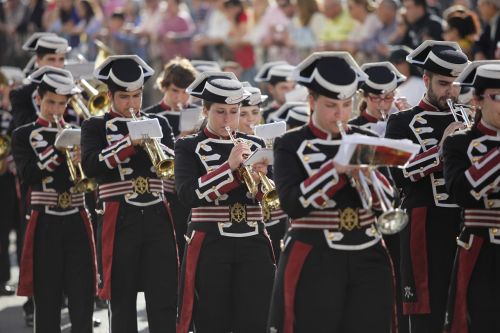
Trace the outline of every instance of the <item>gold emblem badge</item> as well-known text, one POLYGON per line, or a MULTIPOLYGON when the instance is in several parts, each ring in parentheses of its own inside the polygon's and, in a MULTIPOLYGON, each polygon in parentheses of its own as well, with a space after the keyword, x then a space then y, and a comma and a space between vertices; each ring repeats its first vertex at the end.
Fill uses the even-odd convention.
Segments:
POLYGON ((133 190, 135 193, 142 194, 149 192, 149 185, 148 178, 145 178, 140 176, 132 180, 133 186, 133 190))
POLYGON ((270 209, 266 206, 263 206, 262 210, 263 216, 263 221, 266 222, 270 221, 271 219, 271 213, 270 209))
POLYGON ((345 229, 348 231, 354 230, 352 229, 356 228, 360 228, 358 216, 358 214, 356 210, 349 207, 342 210, 340 210, 340 230, 345 229))
POLYGON ((231 206, 231 213, 230 211, 231 217, 231 222, 235 222, 238 223, 244 221, 242 220, 246 220, 246 211, 245 206, 239 203, 236 203, 231 206))
POLYGON ((58 205, 60 208, 65 209, 71 206, 71 195, 67 192, 63 192, 58 195, 58 205))

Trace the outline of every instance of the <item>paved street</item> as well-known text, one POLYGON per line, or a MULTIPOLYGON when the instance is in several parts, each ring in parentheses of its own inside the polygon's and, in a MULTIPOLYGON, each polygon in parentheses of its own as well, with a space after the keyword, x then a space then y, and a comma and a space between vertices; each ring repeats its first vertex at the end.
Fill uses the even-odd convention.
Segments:
MULTIPOLYGON (((22 308, 22 304, 26 301, 25 297, 10 296, 10 297, 2 296, 4 297, 0 297, 0 333, 30 333, 34 330, 25 326, 22 308)), ((149 331, 147 327, 147 319, 143 294, 140 292, 138 299, 138 327, 140 333, 148 333, 149 331)), ((102 321, 102 323, 100 327, 94 329, 94 333, 103 333, 108 332, 107 310, 96 310, 94 316, 102 321)), ((66 308, 62 312, 62 333, 70 333, 69 315, 66 308)), ((11 284, 13 285, 17 285, 18 273, 18 267, 13 265, 11 272, 12 279, 11 284)), ((11 254, 11 262, 16 264, 15 249, 12 245, 10 250, 11 254)), ((14 237, 11 237, 11 245, 16 243, 14 237)))

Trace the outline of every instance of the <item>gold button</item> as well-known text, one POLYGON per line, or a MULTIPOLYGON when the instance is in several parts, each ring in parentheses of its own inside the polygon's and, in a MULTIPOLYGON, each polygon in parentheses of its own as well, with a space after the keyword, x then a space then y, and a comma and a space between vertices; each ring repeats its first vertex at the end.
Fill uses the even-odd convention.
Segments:
POLYGON ((434 197, 438 200, 441 200, 442 198, 442 196, 441 195, 437 195, 434 197))
POLYGON ((473 147, 476 147, 480 145, 481 144, 477 141, 473 141, 472 143, 473 147))
POLYGON ((204 162, 206 160, 206 156, 201 156, 201 158, 204 162))
POLYGON ((323 189, 318 189, 317 192, 318 194, 322 194, 323 193, 323 189))
POLYGON ((322 206, 323 208, 327 207, 327 202, 325 202, 327 201, 323 202, 322 206))
POLYGON ((492 234, 495 235, 499 234, 498 233, 498 229, 497 228, 493 228, 492 230, 492 234))
POLYGON ((427 145, 428 141, 429 140, 425 139, 421 142, 423 142, 423 145, 427 145))
POLYGON ((303 160, 307 162, 308 160, 309 162, 309 156, 305 156, 304 155, 303 160))
POLYGON ((423 172, 424 168, 423 170, 423 166, 422 168, 421 166, 419 170, 422 172, 423 172))
POLYGON ((473 157, 472 160, 473 163, 477 163, 480 159, 479 157, 473 157))
POLYGON ((334 239, 334 234, 331 232, 329 232, 327 236, 327 239, 331 241, 335 240, 334 239))
POLYGON ((110 141, 112 140, 112 136, 111 135, 107 135, 107 140, 110 141))
POLYGON ((306 144, 308 148, 312 148, 312 144, 310 142, 306 142, 308 143, 306 144))
POLYGON ((213 170, 212 166, 211 168, 210 166, 208 169, 208 172, 212 172, 213 170))
POLYGON ((125 193, 125 198, 128 199, 133 195, 129 193, 127 193, 126 195, 125 193))
POLYGON ((116 154, 116 150, 113 149, 112 152, 114 154, 116 154))
POLYGON ((282 252, 285 250, 285 244, 283 239, 280 239, 280 248, 282 252))
POLYGON ((493 207, 494 203, 492 200, 488 200, 487 203, 488 207, 491 208, 493 207))
POLYGON ((216 190, 216 187, 214 186, 213 185, 211 189, 213 190, 216 190))
POLYGON ((464 248, 467 250, 471 249, 470 248, 470 245, 467 243, 468 244, 464 244, 464 248))
POLYGON ((424 119, 420 116, 418 116, 417 115, 416 120, 421 121, 424 119))
POLYGON ((437 160, 433 162, 434 165, 438 165, 439 162, 437 160))
POLYGON ((422 129, 419 128, 415 129, 416 134, 417 133, 420 133, 422 131, 420 130, 422 129))

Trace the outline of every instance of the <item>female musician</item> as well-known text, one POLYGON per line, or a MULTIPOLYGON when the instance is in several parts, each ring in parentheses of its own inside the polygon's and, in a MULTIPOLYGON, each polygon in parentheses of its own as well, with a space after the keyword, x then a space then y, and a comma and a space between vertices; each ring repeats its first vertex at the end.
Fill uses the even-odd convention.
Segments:
POLYGON ((263 161, 242 169, 242 163, 253 150, 264 145, 263 140, 236 131, 240 116, 240 104, 248 95, 232 73, 222 73, 204 72, 186 89, 190 94, 203 100, 203 112, 207 119, 207 126, 195 135, 179 139, 175 148, 175 173, 176 189, 180 200, 191 208, 191 220, 188 226, 187 241, 182 271, 177 333, 187 333, 192 320, 197 332, 265 332, 266 321, 274 274, 274 261, 269 239, 265 234, 261 208, 259 201, 262 196, 257 172, 267 174, 267 163, 263 161), (246 182, 242 183, 244 169, 247 176, 246 182))
MULTIPOLYGON (((291 217, 291 227, 285 238, 274 289, 269 322, 268 332, 389 332, 391 328, 392 303, 393 291, 390 260, 381 240, 382 236, 375 226, 375 216, 371 209, 365 209, 358 190, 348 175, 348 168, 332 161, 339 150, 342 132, 365 134, 369 132, 354 126, 339 127, 338 122, 345 124, 352 114, 353 97, 363 73, 352 57, 347 52, 321 52, 313 54, 297 66, 296 82, 308 87, 311 116, 308 124, 277 139, 274 145, 274 160, 275 180, 282 208, 291 217)), ((387 194, 394 194, 386 178, 377 172, 387 194)))
POLYGON ((378 134, 384 136, 386 121, 393 106, 397 86, 406 80, 406 77, 399 72, 390 62, 379 62, 377 63, 367 63, 361 66, 361 68, 369 78, 361 84, 362 100, 359 106, 360 115, 350 120, 348 124, 356 125, 373 131, 378 134))
POLYGON ((464 222, 460 235, 457 240, 458 248, 452 278, 445 325, 445 331, 457 333, 480 332, 498 332, 500 327, 498 312, 500 305, 500 294, 498 286, 500 279, 500 142, 500 61, 481 62, 470 63, 456 81, 462 86, 473 86, 475 105, 479 106, 475 123, 470 130, 462 131, 446 139, 443 146, 444 168, 444 176, 448 192, 463 209, 464 222))

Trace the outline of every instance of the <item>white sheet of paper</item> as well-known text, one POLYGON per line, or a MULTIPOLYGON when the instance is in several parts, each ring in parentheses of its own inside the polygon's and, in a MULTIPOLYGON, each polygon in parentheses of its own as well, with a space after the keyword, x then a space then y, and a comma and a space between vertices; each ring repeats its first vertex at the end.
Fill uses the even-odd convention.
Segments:
POLYGON ((80 146, 81 130, 79 129, 68 128, 61 131, 57 137, 54 144, 57 148, 70 148, 74 146, 80 146))
POLYGON ((261 162, 265 159, 266 159, 268 164, 271 165, 274 163, 273 150, 269 148, 259 148, 252 152, 252 154, 244 161, 244 165, 251 165, 256 163, 261 162))
POLYGON ((130 137, 132 140, 143 139, 144 137, 153 138, 162 138, 163 136, 162 130, 160 125, 158 119, 154 118, 155 119, 148 119, 144 120, 132 121, 127 122, 127 126, 129 131, 130 137))
POLYGON ((419 152, 420 146, 407 139, 401 140, 390 139, 386 138, 374 137, 358 134, 351 134, 343 137, 338 151, 334 158, 334 161, 342 165, 349 165, 355 151, 358 145, 377 146, 391 148, 403 151, 411 154, 408 159, 409 160, 419 152))
POLYGON ((179 132, 190 131, 197 131, 200 127, 203 121, 202 112, 202 107, 196 107, 194 108, 189 108, 181 110, 180 114, 179 127, 179 132))
POLYGON ((278 137, 282 135, 286 132, 286 122, 282 121, 278 121, 280 122, 269 123, 269 124, 258 125, 254 127, 255 135, 263 139, 263 140, 272 139, 278 137))

